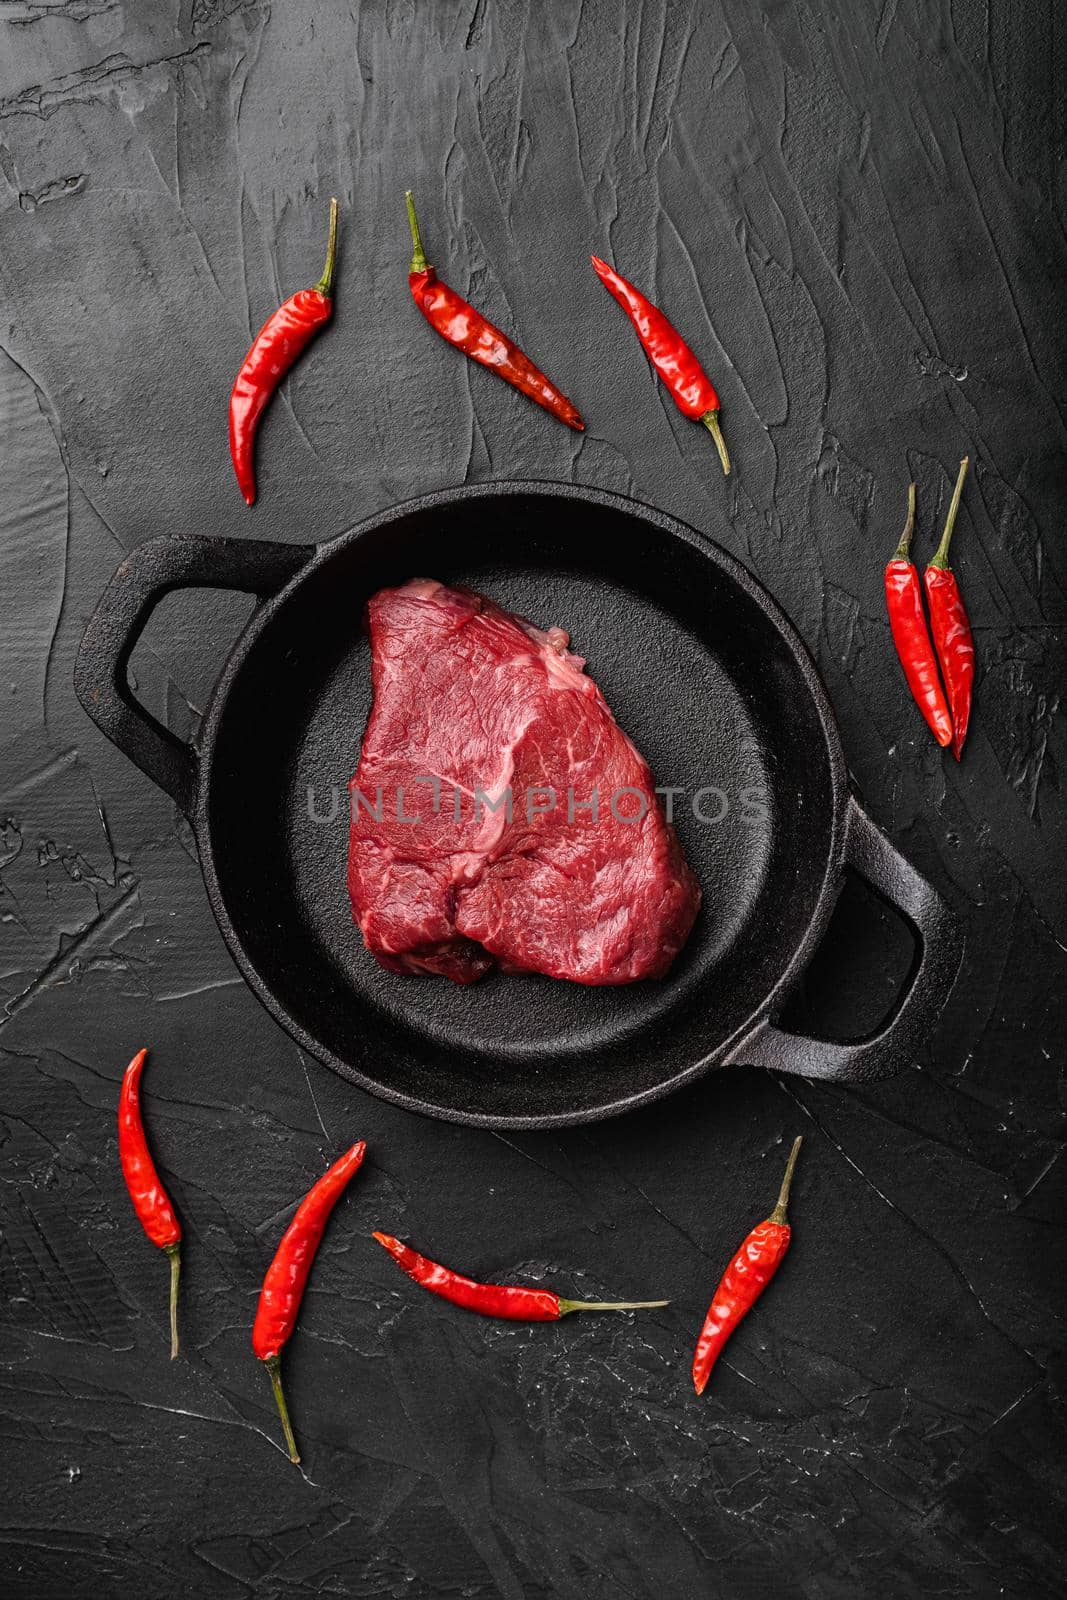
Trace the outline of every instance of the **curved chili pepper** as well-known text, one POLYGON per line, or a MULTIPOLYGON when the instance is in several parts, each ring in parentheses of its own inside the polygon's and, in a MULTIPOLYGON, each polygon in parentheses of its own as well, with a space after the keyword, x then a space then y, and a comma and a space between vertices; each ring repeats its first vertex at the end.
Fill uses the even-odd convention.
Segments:
POLYGON ((612 1303, 581 1302, 564 1299, 554 1292, 520 1286, 507 1286, 479 1283, 430 1260, 391 1236, 376 1231, 373 1236, 393 1257, 404 1272, 422 1287, 454 1304, 482 1315, 518 1321, 555 1321, 572 1312, 645 1309, 666 1306, 668 1301, 612 1303))
POLYGON ((910 546, 914 528, 916 491, 912 483, 908 492, 908 511, 905 526, 895 554, 886 565, 884 577, 887 607, 893 640, 912 695, 940 746, 948 746, 952 739, 952 722, 938 676, 937 664, 924 617, 918 573, 910 557, 910 546))
POLYGON ((954 574, 948 566, 948 554, 969 460, 966 456, 961 463, 942 538, 937 551, 925 570, 924 581, 930 613, 931 631, 942 673, 952 718, 952 751, 958 762, 967 733, 971 707, 975 660, 973 638, 968 615, 954 574))
POLYGON ((693 1381, 698 1396, 704 1392, 713 1366, 730 1335, 758 1298, 778 1269, 789 1245, 791 1232, 787 1219, 787 1204, 794 1170, 802 1139, 799 1135, 794 1141, 783 1179, 777 1204, 770 1216, 749 1233, 721 1279, 711 1303, 697 1343, 692 1366, 693 1381))
POLYGON ((141 1116, 139 1086, 148 1049, 141 1048, 134 1056, 124 1074, 120 1091, 118 1114, 118 1146, 123 1177, 136 1214, 151 1242, 165 1251, 170 1261, 170 1295, 169 1302, 172 1361, 179 1352, 177 1312, 180 1271, 180 1253, 181 1227, 150 1154, 141 1116))
POLYGON ((692 351, 663 313, 632 284, 599 257, 590 258, 597 275, 630 318, 640 341, 655 369, 684 415, 705 425, 713 436, 725 476, 731 472, 730 460, 719 422, 720 402, 717 392, 692 351))
POLYGON ((584 422, 572 403, 532 362, 518 346, 455 291, 438 279, 435 269, 427 263, 414 207, 412 191, 406 191, 405 198, 414 252, 409 271, 409 286, 416 304, 428 321, 444 339, 477 363, 487 367, 575 431, 584 431, 584 422))
POLYGON ((323 275, 315 287, 295 292, 267 319, 246 355, 233 386, 229 406, 229 432, 231 457, 240 488, 248 506, 255 501, 254 441, 261 414, 289 369, 332 315, 332 287, 336 256, 338 201, 331 198, 327 256, 323 275))
POLYGON ((299 1456, 281 1381, 280 1351, 293 1332, 311 1266, 329 1217, 342 1192, 363 1161, 366 1146, 363 1140, 354 1145, 320 1178, 304 1198, 284 1234, 264 1279, 252 1333, 253 1350, 268 1370, 291 1461, 299 1464, 299 1456))

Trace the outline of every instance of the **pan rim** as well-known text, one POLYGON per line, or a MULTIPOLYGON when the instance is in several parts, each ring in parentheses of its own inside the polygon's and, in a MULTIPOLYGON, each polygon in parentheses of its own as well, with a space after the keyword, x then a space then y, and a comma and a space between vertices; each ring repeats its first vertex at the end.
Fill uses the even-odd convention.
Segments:
POLYGON ((301 1047, 348 1082, 400 1108, 457 1125, 514 1130, 577 1126, 621 1115, 658 1101, 728 1063, 736 1051, 783 1003, 811 958, 832 912, 842 871, 849 782, 834 712, 808 648, 777 602, 740 561, 711 538, 672 515, 631 496, 557 480, 513 479, 448 486, 395 504, 316 544, 309 558, 279 592, 258 604, 228 655, 214 687, 195 744, 197 757, 192 821, 211 910, 237 966, 260 1003, 301 1047), (231 688, 265 630, 297 590, 321 568, 359 540, 413 514, 468 501, 531 495, 579 502, 640 519, 666 536, 679 539, 715 565, 751 599, 780 635, 815 706, 827 753, 832 805, 826 861, 812 915, 782 974, 754 1011, 727 1037, 661 1082, 595 1105, 571 1110, 520 1114, 472 1112, 409 1095, 365 1074, 330 1049, 290 1013, 252 959, 229 912, 216 865, 209 809, 216 742, 231 688))

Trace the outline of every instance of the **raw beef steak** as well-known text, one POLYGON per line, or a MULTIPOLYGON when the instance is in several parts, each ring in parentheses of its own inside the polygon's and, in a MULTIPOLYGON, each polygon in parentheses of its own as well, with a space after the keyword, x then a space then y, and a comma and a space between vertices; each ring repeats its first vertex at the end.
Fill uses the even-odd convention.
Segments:
POLYGON ((507 972, 537 972, 594 986, 663 977, 691 931, 702 897, 672 828, 665 822, 647 764, 621 729, 562 629, 540 630, 481 596, 424 579, 378 592, 368 604, 374 701, 350 795, 352 812, 348 880, 353 913, 371 953, 396 972, 439 974, 467 984, 497 965, 507 972))

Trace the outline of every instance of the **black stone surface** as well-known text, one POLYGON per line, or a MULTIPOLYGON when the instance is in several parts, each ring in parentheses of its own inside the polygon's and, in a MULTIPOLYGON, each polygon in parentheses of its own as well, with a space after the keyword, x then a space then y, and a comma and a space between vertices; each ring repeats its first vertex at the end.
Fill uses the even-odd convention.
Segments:
MULTIPOLYGON (((0 570, 2 1054, 0 1584, 8 1596, 641 1597, 1054 1596, 1062 1591, 1063 1073, 1066 820, 1063 799, 1064 31, 1054 0, 827 2, 278 5, 12 0, 0 8, 0 570), (314 541, 416 492, 495 477, 570 479, 636 495, 704 529, 775 593, 813 650, 839 718, 848 760, 870 812, 967 921, 968 966, 924 1055, 890 1083, 860 1091, 731 1071, 639 1115, 560 1134, 502 1136, 424 1121, 361 1095, 299 1053, 244 988, 212 923, 189 834, 171 804, 96 734, 72 698, 72 660, 85 620, 122 553, 148 535, 180 531, 314 541), (939 755, 906 697, 885 625, 880 576, 915 476, 925 557, 963 452, 975 457, 954 550, 978 639, 977 713, 961 767, 939 755), (280 297, 319 275, 326 198, 345 206, 338 315, 263 426, 259 504, 246 512, 226 458, 225 400, 247 340, 280 297), (260 1276, 296 1197, 343 1146, 362 1135, 371 1153, 328 1232, 286 1366, 305 1466, 290 1467, 248 1336, 260 1276), (430 255, 572 393, 589 426, 575 437, 436 341, 408 301, 402 189, 415 187, 430 255), (529 1328, 485 1323, 418 1295, 368 1236, 381 1225, 476 1273, 673 1300, 668 1311, 529 1328), (771 1204, 788 1138, 804 1131, 790 1259, 697 1405, 686 1375, 694 1332, 731 1247, 771 1204), (167 1361, 164 1265, 135 1225, 118 1175, 113 1114, 120 1070, 143 1041, 152 1140, 187 1229, 183 1360, 167 1361), (724 483, 710 441, 674 410, 584 259, 605 253, 669 307, 719 382, 736 473, 724 483)), ((894 920, 859 892, 844 901, 791 1019, 845 1037, 877 1022, 907 969, 908 941, 894 920)), ((190 735, 249 602, 195 594, 166 601, 133 662, 140 694, 180 735, 190 735)))

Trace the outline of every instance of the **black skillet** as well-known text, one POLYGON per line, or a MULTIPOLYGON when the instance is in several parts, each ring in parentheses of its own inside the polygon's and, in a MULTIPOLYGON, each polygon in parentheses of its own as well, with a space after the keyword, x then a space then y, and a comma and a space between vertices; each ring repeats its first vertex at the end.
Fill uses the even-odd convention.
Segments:
POLYGON ((773 601, 737 562, 689 528, 659 512, 618 496, 556 484, 504 484, 444 491, 400 507, 320 547, 197 537, 156 539, 136 548, 117 570, 85 632, 74 687, 89 716, 191 819, 211 905, 232 954, 259 999, 303 1047, 355 1084, 407 1108, 453 1121, 503 1128, 579 1123, 637 1107, 725 1064, 755 1064, 823 1080, 872 1081, 910 1061, 944 1005, 963 958, 958 923, 937 894, 894 849, 850 792, 833 713, 806 650, 773 601), (676 827, 704 890, 704 908, 687 947, 666 980, 598 990, 538 977, 495 976, 471 987, 386 973, 365 950, 351 921, 346 892, 346 783, 356 765, 370 698, 368 645, 360 627, 363 604, 376 589, 418 575, 467 584, 542 625, 564 625, 620 721, 674 797, 676 827), (825 928, 849 865, 912 923, 917 957, 896 1011, 872 1039, 831 1044, 784 1033, 772 1024, 825 928), (226 662, 194 746, 183 744, 133 699, 126 664, 149 615, 165 592, 188 586, 253 592, 261 601, 226 662))

